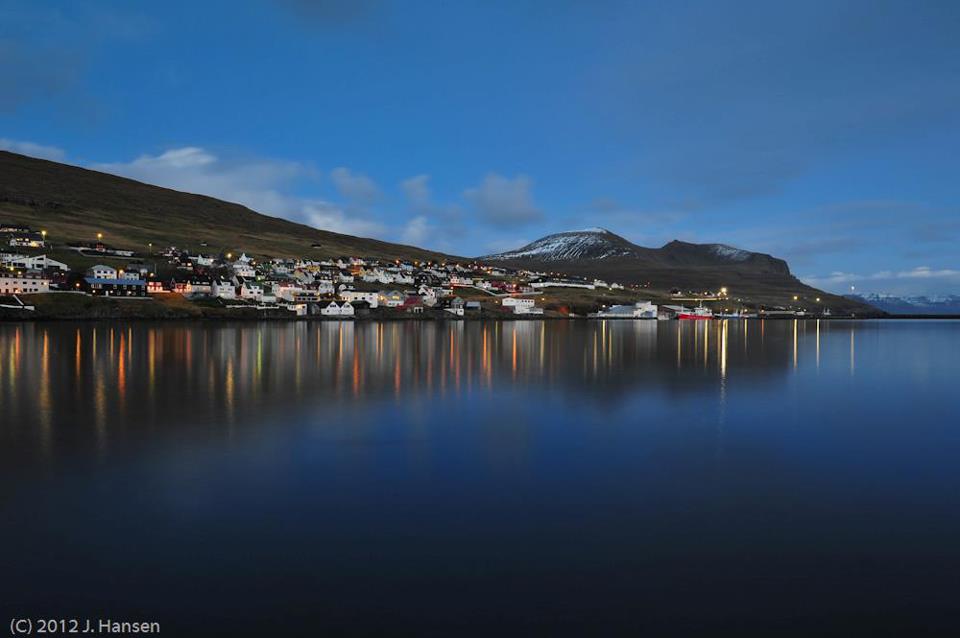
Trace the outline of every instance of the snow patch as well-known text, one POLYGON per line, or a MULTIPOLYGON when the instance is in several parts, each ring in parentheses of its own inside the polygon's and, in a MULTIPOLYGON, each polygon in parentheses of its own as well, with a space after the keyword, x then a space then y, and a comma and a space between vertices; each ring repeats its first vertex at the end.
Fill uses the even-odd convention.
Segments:
POLYGON ((714 244, 710 246, 711 252, 720 257, 733 261, 745 261, 750 257, 751 253, 747 251, 723 244, 714 244))
POLYGON ((513 259, 532 258, 545 261, 559 261, 577 259, 585 257, 593 259, 605 259, 610 257, 631 254, 628 250, 615 245, 604 235, 608 232, 599 228, 590 230, 559 233, 545 237, 515 251, 511 251, 487 257, 490 259, 513 259))

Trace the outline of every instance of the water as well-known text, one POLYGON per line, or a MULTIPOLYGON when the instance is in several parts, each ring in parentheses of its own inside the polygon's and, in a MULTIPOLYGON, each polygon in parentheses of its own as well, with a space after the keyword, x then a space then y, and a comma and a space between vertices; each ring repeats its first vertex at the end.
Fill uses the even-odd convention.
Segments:
POLYGON ((12 616, 157 620, 166 635, 489 634, 503 633, 821 635, 946 633, 957 625, 960 584, 960 322, 609 322, 149 324, 103 323, 0 324, 0 627, 12 616))

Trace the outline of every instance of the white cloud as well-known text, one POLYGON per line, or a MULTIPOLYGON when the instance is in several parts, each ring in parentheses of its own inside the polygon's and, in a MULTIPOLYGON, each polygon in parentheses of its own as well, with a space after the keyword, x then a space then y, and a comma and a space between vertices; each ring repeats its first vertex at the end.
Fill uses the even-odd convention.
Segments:
POLYGON ((321 201, 309 201, 302 207, 305 217, 304 221, 314 227, 334 232, 362 237, 385 237, 388 233, 388 229, 382 224, 376 221, 359 218, 354 215, 349 215, 340 207, 332 203, 321 201))
POLYGON ((322 229, 345 234, 390 239, 391 231, 389 227, 354 210, 347 211, 338 204, 317 198, 293 196, 285 193, 297 180, 317 177, 317 172, 300 163, 267 159, 224 160, 208 150, 198 147, 190 146, 168 150, 158 155, 143 155, 130 162, 95 164, 91 168, 174 189, 211 196, 245 205, 258 212, 286 218, 322 229))
POLYGON ((401 187, 411 205, 417 210, 428 210, 431 206, 431 198, 432 194, 429 185, 430 176, 426 174, 421 174, 402 181, 401 187))
POLYGON ((19 141, 6 138, 0 138, 0 150, 5 150, 20 154, 38 158, 56 161, 63 161, 66 155, 65 151, 57 147, 38 144, 30 141, 19 141))
POLYGON ((886 292, 896 294, 924 294, 954 292, 960 292, 960 270, 946 268, 942 269, 934 269, 927 266, 918 266, 912 269, 897 271, 888 270, 865 274, 861 274, 838 271, 822 276, 814 275, 800 278, 807 284, 833 292, 849 292, 852 285, 857 291, 868 292, 886 292))
POLYGON ((427 217, 423 215, 419 215, 409 220, 405 226, 401 234, 401 239, 402 243, 414 245, 422 245, 432 236, 433 229, 429 224, 427 217))
POLYGON ((526 176, 520 175, 513 179, 492 173, 487 175, 479 186, 465 190, 464 196, 484 221, 495 225, 510 226, 520 225, 539 220, 543 217, 543 213, 534 203, 532 195, 532 181, 526 176))
POLYGON ((381 193, 376 183, 366 175, 354 173, 349 169, 344 167, 338 167, 331 172, 330 176, 339 193, 344 197, 358 204, 368 205, 379 199, 381 193))

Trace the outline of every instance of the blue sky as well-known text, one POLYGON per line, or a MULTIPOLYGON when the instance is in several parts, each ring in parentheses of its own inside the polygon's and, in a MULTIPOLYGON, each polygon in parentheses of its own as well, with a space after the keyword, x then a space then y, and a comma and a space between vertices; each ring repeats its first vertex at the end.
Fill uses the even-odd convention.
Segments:
POLYGON ((412 243, 467 256, 514 248, 547 233, 590 226, 603 226, 643 245, 658 246, 672 239, 727 243, 784 257, 802 279, 828 289, 901 293, 960 293, 960 2, 543 2, 385 2, 377 0, 279 0, 256 2, 0 2, 0 146, 247 204, 257 210, 338 231, 412 243))

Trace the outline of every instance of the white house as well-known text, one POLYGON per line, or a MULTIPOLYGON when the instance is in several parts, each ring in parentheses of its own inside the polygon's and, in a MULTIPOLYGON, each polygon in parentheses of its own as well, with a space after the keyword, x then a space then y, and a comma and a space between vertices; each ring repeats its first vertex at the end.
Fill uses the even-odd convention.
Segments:
POLYGON ((535 310, 539 310, 541 314, 543 309, 535 309, 535 300, 531 298, 511 297, 507 297, 502 300, 502 305, 506 308, 512 308, 515 315, 516 314, 533 314, 535 310))
POLYGON ((244 277, 256 277, 256 272, 255 268, 248 263, 238 261, 233 264, 233 268, 234 272, 237 276, 244 277))
POLYGON ((100 264, 102 265, 96 265, 87 270, 89 275, 96 279, 117 279, 117 270, 109 266, 100 264))
POLYGON ((0 272, 0 294, 25 294, 48 293, 50 282, 49 278, 37 273, 0 272))
POLYGON ((139 271, 135 269, 133 270, 121 270, 117 271, 118 278, 128 280, 137 280, 141 279, 141 275, 139 271))
POLYGON ((514 314, 543 314, 543 308, 535 308, 535 300, 531 298, 509 297, 503 299, 502 304, 505 307, 512 307, 514 314))
POLYGON ((378 308, 379 294, 376 292, 362 291, 344 290, 339 293, 339 297, 346 302, 351 302, 362 301, 367 302, 370 306, 370 308, 378 308))
POLYGON ((344 316, 354 316, 354 309, 351 303, 348 300, 339 305, 336 301, 332 301, 321 308, 321 315, 326 316, 335 316, 339 317, 344 316))
POLYGON ((400 291, 392 290, 394 291, 381 291, 378 295, 378 303, 380 306, 391 307, 391 308, 400 306, 405 302, 406 296, 400 291))
POLYGON ((214 280, 211 285, 211 295, 222 299, 231 300, 236 299, 236 288, 232 282, 221 280, 214 280))
POLYGON ((262 286, 255 282, 248 280, 244 280, 240 288, 240 294, 242 299, 246 299, 258 301, 262 300, 264 295, 262 286))
POLYGON ((46 255, 41 255, 33 256, 18 254, 5 254, 1 260, 4 265, 31 270, 41 270, 49 268, 55 268, 64 272, 69 271, 69 265, 50 258, 46 255))

